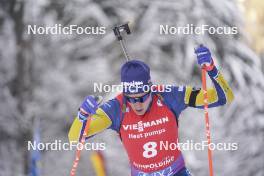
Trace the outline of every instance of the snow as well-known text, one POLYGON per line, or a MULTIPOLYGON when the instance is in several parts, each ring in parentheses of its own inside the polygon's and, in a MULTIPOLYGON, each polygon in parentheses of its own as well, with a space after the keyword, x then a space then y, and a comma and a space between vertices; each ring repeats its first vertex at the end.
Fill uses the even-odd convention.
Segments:
MULTIPOLYGON (((72 1, 32 0, 14 0, 15 6, 11 6, 13 1, 0 1, 0 8, 0 161, 1 175, 8 176, 17 175, 26 175, 27 157, 28 153, 25 149, 25 142, 32 138, 33 118, 40 118, 42 140, 48 142, 58 139, 67 142, 67 133, 81 102, 86 95, 93 94, 93 83, 98 82, 114 84, 118 84, 120 79, 120 65, 125 62, 122 51, 111 30, 114 25, 129 21, 133 33, 126 38, 127 46, 131 56, 143 60, 150 65, 151 69, 153 82, 172 83, 197 86, 201 86, 201 78, 193 50, 201 41, 210 48, 218 66, 234 91, 235 99, 232 104, 210 110, 209 114, 211 126, 212 140, 216 142, 236 142, 240 145, 238 151, 213 151, 215 175, 253 175, 259 176, 264 175, 263 131, 264 127, 264 73, 263 60, 248 45, 243 23, 243 17, 234 1, 227 0, 219 1, 214 0, 186 1, 156 1, 138 0, 130 1, 110 0, 106 1, 98 0, 94 1, 76 0, 72 1), (107 31, 105 35, 96 36, 76 35, 68 36, 60 35, 56 36, 46 35, 27 36, 26 31, 26 24, 51 25, 56 24, 66 25, 73 24, 107 26, 107 31), (214 26, 236 26, 240 29, 237 35, 159 35, 159 24, 176 26, 190 24, 198 25, 207 24, 214 26), (18 74, 17 69, 18 60, 23 62, 22 69, 24 74, 18 74), (24 29, 23 33, 15 33, 19 26, 24 29), (22 14, 13 14, 19 11, 19 7, 24 7, 22 14), (15 80, 27 80, 19 85, 15 80), (17 7, 13 13, 9 9, 17 7), (21 48, 23 55, 18 55, 21 48), (25 6, 17 6, 21 2, 25 6), (22 37, 21 43, 17 37, 22 37)), ((107 148, 103 153, 106 158, 108 175, 116 176, 129 174, 128 158, 118 138, 114 132, 107 130, 94 138, 93 140, 106 142, 107 148)), ((41 168, 42 175, 68 175, 73 161, 74 151, 47 151, 42 153, 41 168)), ((180 116, 180 132, 181 140, 191 139, 198 141, 205 139, 205 126, 203 111, 189 108, 180 116)), ((184 151, 187 166, 194 175, 208 175, 207 151, 184 151)), ((89 159, 90 152, 83 152, 81 162, 78 168, 78 175, 94 175, 89 159)), ((109 97, 113 94, 101 93, 102 96, 109 97)))

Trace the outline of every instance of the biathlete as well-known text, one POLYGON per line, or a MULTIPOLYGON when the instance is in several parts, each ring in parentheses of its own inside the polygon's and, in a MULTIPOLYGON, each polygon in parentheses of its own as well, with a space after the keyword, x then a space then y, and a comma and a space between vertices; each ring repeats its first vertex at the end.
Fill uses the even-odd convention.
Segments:
MULTIPOLYGON (((169 89, 165 87, 165 89, 155 89, 158 91, 146 91, 146 86, 152 86, 149 66, 143 62, 138 60, 132 60, 125 63, 121 69, 121 81, 123 85, 123 92, 114 98, 99 106, 93 95, 86 97, 79 109, 78 116, 73 123, 69 133, 69 141, 79 141, 82 134, 88 117, 92 119, 88 133, 88 137, 96 134, 106 129, 110 129, 114 130, 118 133, 128 155, 131 167, 131 176, 154 176, 158 175, 169 176, 187 176, 191 175, 185 166, 184 159, 181 152, 178 148, 174 150, 169 149, 165 150, 160 148, 161 143, 178 143, 178 120, 182 111, 188 107, 203 108, 203 90, 188 86, 173 86, 169 89)), ((221 73, 218 70, 214 64, 211 54, 208 48, 201 46, 195 50, 199 66, 205 66, 207 72, 213 83, 214 87, 207 89, 209 107, 215 107, 230 103, 233 99, 233 94, 231 89, 221 73)))

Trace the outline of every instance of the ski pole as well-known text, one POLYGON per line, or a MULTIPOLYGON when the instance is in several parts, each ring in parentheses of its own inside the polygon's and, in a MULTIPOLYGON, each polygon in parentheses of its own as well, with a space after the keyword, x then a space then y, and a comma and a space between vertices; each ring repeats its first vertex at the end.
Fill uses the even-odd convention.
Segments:
POLYGON ((209 170, 210 176, 213 176, 213 165, 212 156, 212 152, 209 146, 210 146, 211 141, 210 128, 209 122, 208 105, 208 96, 207 92, 206 77, 206 72, 207 72, 205 68, 205 64, 202 68, 202 83, 204 99, 204 110, 206 126, 206 134, 208 145, 208 154, 209 170))
POLYGON ((72 170, 71 168, 70 176, 75 176, 76 174, 77 168, 80 158, 81 152, 83 148, 85 141, 86 136, 88 135, 88 131, 91 121, 92 118, 89 116, 88 116, 85 126, 84 132, 83 133, 81 137, 81 143, 78 144, 81 144, 81 147, 78 147, 80 145, 77 145, 77 150, 76 149, 75 159, 73 163, 72 170))
POLYGON ((129 28, 128 23, 125 23, 125 24, 117 26, 116 25, 113 29, 113 31, 117 39, 120 43, 122 49, 127 61, 128 61, 130 60, 130 56, 128 54, 127 49, 125 45, 124 40, 121 34, 121 32, 125 31, 128 35, 132 33, 131 32, 129 28))
MULTIPOLYGON (((88 131, 92 120, 91 115, 91 113, 87 118, 87 119, 84 130, 83 134, 81 136, 81 142, 78 143, 76 153, 75 152, 75 157, 72 167, 70 174, 70 176, 75 176, 76 174, 77 168, 80 158, 81 152, 84 147, 85 139, 88 135, 88 131), (81 147, 79 147, 79 144, 81 144, 81 147)), ((103 98, 100 96, 95 96, 95 99, 98 104, 98 105, 102 102, 103 98)))

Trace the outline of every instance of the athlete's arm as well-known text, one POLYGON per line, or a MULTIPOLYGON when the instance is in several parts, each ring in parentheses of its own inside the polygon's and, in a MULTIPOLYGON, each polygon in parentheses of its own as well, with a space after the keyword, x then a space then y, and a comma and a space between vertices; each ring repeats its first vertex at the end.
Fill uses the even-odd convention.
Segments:
MULTIPOLYGON (((214 107, 226 104, 226 103, 230 103, 234 98, 234 96, 232 90, 223 76, 217 69, 215 66, 211 71, 207 72, 213 82, 214 86, 213 88, 209 88, 207 89, 208 97, 208 106, 210 107, 214 107)), ((200 89, 193 88, 195 87, 186 86, 185 88, 185 92, 184 101, 187 106, 199 108, 203 108, 203 97, 204 99, 203 91, 199 88, 200 89)))
MULTIPOLYGON (((113 130, 117 129, 117 125, 119 117, 120 107, 118 102, 115 98, 102 105, 96 110, 96 114, 95 114, 88 118, 92 118, 88 132, 88 137, 90 137, 94 135, 103 131, 108 128, 115 129, 113 130)), ((86 123, 86 120, 83 121, 76 117, 72 125, 68 134, 69 141, 78 141, 80 140, 80 136, 83 134, 86 123)))
MULTIPOLYGON (((217 69, 214 64, 214 62, 212 58, 210 50, 206 47, 202 45, 199 46, 199 47, 195 49, 195 53, 197 56, 197 61, 200 66, 200 67, 204 67, 205 71, 206 69, 214 85, 214 88, 210 88, 207 90, 208 96, 208 106, 210 107, 214 107, 218 106, 223 105, 232 101, 234 97, 231 89, 227 82, 225 80, 223 76, 217 69)), ((185 87, 184 103, 187 106, 199 108, 203 108, 203 91, 200 89, 196 89, 192 87, 185 87)))
MULTIPOLYGON (((92 118, 92 120, 90 124, 90 128, 88 130, 88 137, 96 134, 106 129, 110 126, 112 122, 101 108, 100 108, 95 112, 97 113, 88 118, 92 118)), ((86 121, 81 121, 77 116, 72 124, 72 125, 68 134, 69 141, 79 141, 80 139, 81 134, 82 134, 85 127, 86 121)))
MULTIPOLYGON (((182 111, 188 107, 203 108, 203 92, 200 87, 199 89, 193 87, 187 86, 181 86, 177 87, 173 86, 171 90, 171 91, 166 92, 162 92, 160 93, 162 96, 167 105, 169 105, 170 109, 173 111, 177 118, 179 117, 182 111)), ((233 99, 234 98, 233 93, 230 87, 222 75, 217 69, 215 66, 211 71, 208 71, 208 73, 212 81, 213 81, 214 87, 210 88, 207 89, 208 97, 208 106, 210 107, 214 107, 226 104, 226 103, 230 103, 233 99)))

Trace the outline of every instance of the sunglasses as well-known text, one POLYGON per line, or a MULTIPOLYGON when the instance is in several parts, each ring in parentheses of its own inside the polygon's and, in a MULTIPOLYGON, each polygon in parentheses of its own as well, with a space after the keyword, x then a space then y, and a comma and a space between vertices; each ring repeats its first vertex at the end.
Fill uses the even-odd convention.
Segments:
POLYGON ((136 103, 139 102, 140 103, 144 103, 150 95, 151 93, 152 92, 148 92, 148 93, 140 97, 131 97, 125 96, 128 102, 132 103, 136 103))

